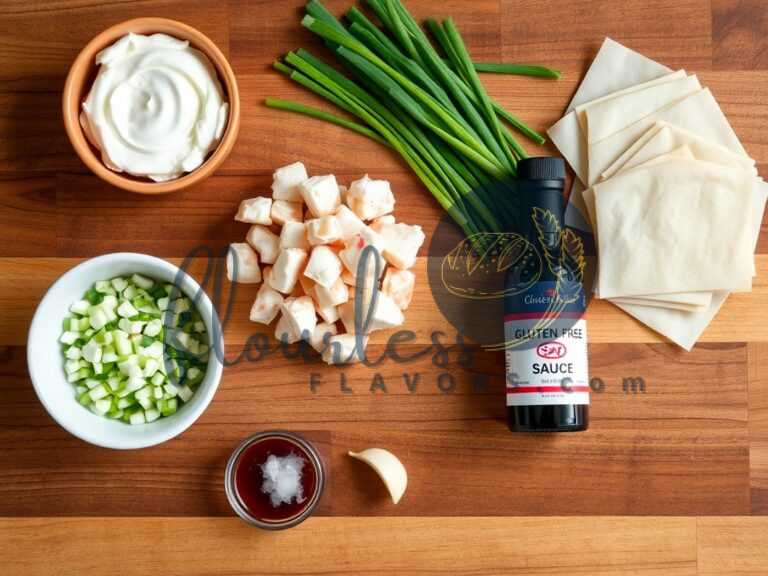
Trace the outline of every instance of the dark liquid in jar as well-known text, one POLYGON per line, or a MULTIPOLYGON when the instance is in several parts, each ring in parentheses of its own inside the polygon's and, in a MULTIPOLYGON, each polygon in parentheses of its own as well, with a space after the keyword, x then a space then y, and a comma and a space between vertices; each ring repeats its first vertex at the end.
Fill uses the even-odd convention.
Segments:
POLYGON ((317 488, 317 472, 307 453, 298 445, 290 440, 279 437, 270 437, 258 441, 245 449, 238 460, 235 472, 235 485, 239 499, 252 516, 264 521, 285 521, 298 515, 311 503, 317 488), (261 465, 265 463, 270 455, 285 457, 292 453, 300 457, 304 462, 301 472, 301 483, 303 490, 303 500, 299 504, 294 497, 290 503, 281 503, 276 507, 272 506, 269 494, 261 491, 264 481, 261 465))

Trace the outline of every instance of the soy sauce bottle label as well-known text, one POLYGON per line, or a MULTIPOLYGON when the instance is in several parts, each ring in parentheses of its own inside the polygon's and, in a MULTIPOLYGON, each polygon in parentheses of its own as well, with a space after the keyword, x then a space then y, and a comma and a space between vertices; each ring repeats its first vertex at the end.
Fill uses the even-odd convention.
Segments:
POLYGON ((505 277, 504 324, 507 371, 506 386, 506 403, 510 430, 522 432, 584 431, 588 426, 588 411, 589 397, 585 307, 583 242, 573 231, 564 225, 564 204, 565 166, 562 158, 525 158, 517 164, 517 180, 509 187, 516 203, 514 232, 530 245, 538 260, 538 275, 529 283, 511 264, 505 277))
POLYGON ((507 376, 506 381, 506 406, 567 405, 589 405, 586 322, 584 318, 584 301, 580 299, 568 304, 554 316, 552 312, 552 302, 556 297, 557 281, 540 281, 523 293, 509 296, 505 303, 505 338, 508 343, 520 342, 519 346, 509 346, 506 351, 507 376))

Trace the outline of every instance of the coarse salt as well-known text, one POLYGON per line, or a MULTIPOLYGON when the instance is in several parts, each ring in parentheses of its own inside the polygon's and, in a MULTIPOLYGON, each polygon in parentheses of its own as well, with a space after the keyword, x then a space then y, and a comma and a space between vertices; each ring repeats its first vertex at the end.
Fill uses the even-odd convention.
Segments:
POLYGON ((297 504, 303 503, 306 499, 303 494, 303 488, 301 483, 302 471, 305 461, 298 455, 292 453, 284 457, 269 455, 265 463, 260 466, 263 474, 263 484, 261 489, 263 493, 269 494, 271 505, 277 507, 284 503, 289 505, 294 499, 297 504))

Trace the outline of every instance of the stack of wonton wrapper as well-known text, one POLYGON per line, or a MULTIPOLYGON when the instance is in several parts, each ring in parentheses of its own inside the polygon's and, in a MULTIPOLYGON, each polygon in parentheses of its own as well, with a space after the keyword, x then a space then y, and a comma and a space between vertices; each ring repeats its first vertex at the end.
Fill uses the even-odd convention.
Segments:
POLYGON ((755 271, 754 252, 768 190, 711 93, 683 70, 675 72, 607 38, 562 118, 547 133, 577 174, 565 220, 571 225, 588 221, 595 236, 600 261, 594 296, 608 300, 689 351, 731 292, 750 291, 755 271))

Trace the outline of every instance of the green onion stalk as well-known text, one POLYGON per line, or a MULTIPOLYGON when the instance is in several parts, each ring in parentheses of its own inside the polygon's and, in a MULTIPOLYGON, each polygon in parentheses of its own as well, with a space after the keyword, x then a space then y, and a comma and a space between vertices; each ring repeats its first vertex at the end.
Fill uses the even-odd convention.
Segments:
POLYGON ((450 19, 440 22, 430 18, 425 24, 435 43, 430 39, 399 0, 366 0, 381 24, 380 28, 354 6, 345 14, 348 24, 344 25, 317 0, 310 0, 301 24, 322 39, 327 47, 348 74, 343 73, 303 49, 291 52, 273 66, 295 82, 320 96, 354 119, 316 108, 276 98, 266 99, 267 106, 317 118, 359 133, 388 147, 400 154, 440 204, 468 236, 482 232, 501 232, 511 225, 513 201, 502 196, 493 200, 484 189, 488 184, 515 178, 517 161, 527 156, 515 133, 520 134, 538 144, 544 144, 544 137, 492 100, 484 88, 478 74, 484 72, 558 78, 562 73, 547 67, 516 64, 473 62, 455 23, 450 19))

